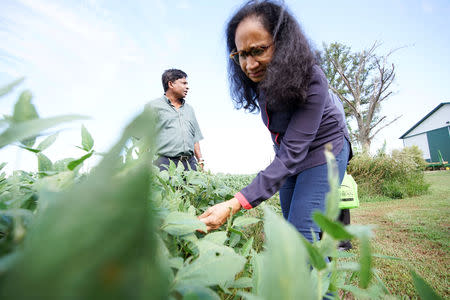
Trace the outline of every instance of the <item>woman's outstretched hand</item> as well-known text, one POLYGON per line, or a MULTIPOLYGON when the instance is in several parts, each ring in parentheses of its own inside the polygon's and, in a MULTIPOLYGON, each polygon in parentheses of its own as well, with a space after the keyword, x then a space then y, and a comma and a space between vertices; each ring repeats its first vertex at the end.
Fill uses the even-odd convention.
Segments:
POLYGON ((232 216, 234 214, 240 210, 241 206, 240 202, 235 198, 220 203, 208 208, 203 214, 198 217, 201 222, 206 223, 207 231, 213 230, 218 228, 226 222, 228 217, 232 216), (231 209, 231 216, 230 214, 230 207, 231 209))

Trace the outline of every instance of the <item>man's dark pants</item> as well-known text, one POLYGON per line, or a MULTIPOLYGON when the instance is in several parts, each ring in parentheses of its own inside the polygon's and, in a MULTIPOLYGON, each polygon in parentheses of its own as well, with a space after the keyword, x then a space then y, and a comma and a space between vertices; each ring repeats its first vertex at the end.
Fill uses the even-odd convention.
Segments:
POLYGON ((188 171, 190 165, 190 169, 194 170, 195 172, 197 169, 197 162, 194 156, 193 155, 191 156, 170 157, 162 156, 160 156, 154 163, 155 165, 159 167, 160 171, 167 170, 168 166, 170 165, 170 161, 173 161, 177 166, 180 161, 183 165, 185 170, 188 171))

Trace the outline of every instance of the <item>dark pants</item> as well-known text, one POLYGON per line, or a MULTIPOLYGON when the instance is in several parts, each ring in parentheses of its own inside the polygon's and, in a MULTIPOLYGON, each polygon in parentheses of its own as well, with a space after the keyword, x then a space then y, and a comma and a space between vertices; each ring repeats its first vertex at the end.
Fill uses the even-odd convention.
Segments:
POLYGON ((338 218, 338 221, 345 225, 349 225, 350 223, 350 210, 348 209, 342 209, 338 218))
MULTIPOLYGON (((350 225, 350 209, 342 209, 338 218, 338 221, 345 225, 350 225)), ((338 249, 341 250, 350 250, 352 247, 351 241, 349 240, 344 240, 339 242, 338 249)))
POLYGON ((171 160, 172 161, 173 161, 175 165, 178 165, 178 162, 181 162, 183 164, 185 171, 187 171, 191 169, 195 171, 197 170, 197 162, 194 156, 193 155, 191 156, 172 157, 160 156, 154 163, 155 165, 159 167, 160 171, 167 170, 171 160))
MULTIPOLYGON (((296 175, 289 177, 279 192, 280 196, 280 201, 283 215, 308 241, 313 242, 313 232, 317 241, 319 238, 320 229, 311 217, 315 210, 324 212, 325 208, 325 203, 326 195, 329 189, 327 165, 323 164, 303 171, 296 175)), ((336 157, 337 166, 339 171, 339 179, 341 183, 347 166, 350 148, 349 143, 345 141, 343 149, 336 157)))

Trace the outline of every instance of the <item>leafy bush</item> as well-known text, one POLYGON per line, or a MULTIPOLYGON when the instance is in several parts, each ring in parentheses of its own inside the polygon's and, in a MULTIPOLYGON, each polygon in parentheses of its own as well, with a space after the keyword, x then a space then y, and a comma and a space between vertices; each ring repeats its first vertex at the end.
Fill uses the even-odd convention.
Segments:
POLYGON ((216 177, 220 178, 226 186, 227 186, 235 193, 239 191, 243 188, 250 184, 253 179, 255 178, 256 174, 245 175, 225 174, 216 174, 216 177))
POLYGON ((423 173, 426 163, 423 159, 421 151, 415 146, 411 147, 406 147, 401 150, 394 150, 390 156, 382 152, 374 156, 364 153, 358 154, 351 160, 347 170, 354 178, 358 184, 358 190, 363 195, 373 195, 386 196, 392 198, 401 198, 423 194, 428 190, 429 185, 425 182, 423 173))
MULTIPOLYGON (((216 174, 215 176, 221 179, 225 185, 231 189, 233 195, 251 183, 251 182, 256 176, 256 174, 216 174)), ((275 195, 265 201, 264 201, 263 205, 257 207, 247 212, 248 215, 254 217, 262 219, 264 215, 264 207, 268 206, 275 212, 281 214, 281 209, 278 191, 275 195)), ((259 252, 263 249, 264 239, 264 224, 260 222, 244 229, 243 232, 254 237, 254 249, 259 252)))

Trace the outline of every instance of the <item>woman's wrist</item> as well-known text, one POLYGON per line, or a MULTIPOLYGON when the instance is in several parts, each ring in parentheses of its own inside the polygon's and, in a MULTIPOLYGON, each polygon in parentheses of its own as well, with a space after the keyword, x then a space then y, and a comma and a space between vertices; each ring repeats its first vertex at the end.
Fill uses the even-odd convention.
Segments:
POLYGON ((238 212, 242 207, 242 206, 238 200, 239 199, 233 198, 227 201, 229 202, 231 209, 232 207, 232 214, 234 214, 238 212))

